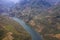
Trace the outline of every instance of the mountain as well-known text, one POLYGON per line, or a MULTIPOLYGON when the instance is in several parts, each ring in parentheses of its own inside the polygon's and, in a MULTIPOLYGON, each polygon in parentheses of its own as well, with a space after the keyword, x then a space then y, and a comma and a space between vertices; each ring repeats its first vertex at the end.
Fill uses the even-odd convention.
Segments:
POLYGON ((14 3, 10 2, 7 2, 3 0, 0 0, 0 14, 5 12, 9 12, 8 11, 12 6, 14 6, 14 3))
POLYGON ((46 7, 46 8, 51 6, 52 5, 48 2, 43 0, 25 0, 21 2, 20 1, 20 5, 27 5, 27 4, 32 7, 37 7, 35 6, 44 7, 42 6, 46 7))
POLYGON ((13 20, 12 19, 12 18, 7 17, 9 16, 1 16, 0 14, 0 40, 31 40, 31 36, 25 31, 23 27, 13 20))
POLYGON ((60 4, 58 4, 45 11, 43 11, 38 15, 36 15, 36 16, 31 19, 33 20, 30 20, 28 24, 31 26, 33 27, 31 28, 33 28, 42 35, 44 40, 60 40, 60 4), (58 35, 59 35, 59 36, 58 37, 58 35))
POLYGON ((52 5, 56 5, 59 1, 60 3, 60 0, 44 0, 52 4, 52 5))
MULTIPOLYGON (((5 15, 5 16, 10 16, 10 17, 17 17, 23 20, 29 25, 30 25, 31 27, 34 28, 37 32, 40 33, 42 36, 43 37, 43 40, 60 40, 60 2, 57 1, 56 0, 54 1, 54 0, 24 0, 18 3, 17 3, 12 7, 11 8, 8 8, 10 10, 6 12, 0 14, 5 15), (55 5, 55 3, 58 3, 55 5), (8 15, 7 14, 8 14, 8 15), (58 36, 59 35, 59 36, 58 36)), ((18 30, 18 33, 19 33, 19 31, 20 29, 18 29, 16 30, 16 28, 19 28, 17 27, 15 28, 15 25, 14 28, 12 29, 12 33, 17 33, 18 30), (13 31, 13 30, 16 30, 16 31, 13 31), (15 29, 14 29, 15 28, 15 29)), ((10 34, 10 32, 11 30, 10 30, 10 26, 12 24, 11 20, 9 19, 10 22, 8 22, 7 24, 9 23, 9 25, 8 28, 5 29, 9 29, 7 31, 9 31, 7 34, 9 33, 10 34), (11 23, 10 22, 11 22, 11 23)), ((14 36, 12 36, 12 37, 15 37, 16 39, 19 39, 21 37, 18 34, 14 34, 14 36), (16 38, 18 36, 18 38, 16 38), (17 35, 15 36, 15 35, 17 35)), ((6 25, 6 21, 2 21, 5 22, 6 25)), ((5 10, 3 9, 5 11, 6 9, 5 10)), ((4 20, 6 19, 7 17, 4 20)), ((15 23, 12 23, 15 24, 15 23)), ((11 37, 11 35, 10 36, 11 37)), ((5 39, 5 37, 4 38, 5 39)), ((31 38, 29 37, 29 38, 31 38)), ((4 4, 5 5, 5 4, 4 4)), ((4 7, 3 7, 4 8, 4 7)), ((0 8, 1 9, 1 8, 0 8)), ((2 28, 3 29, 3 28, 2 28)), ((9 35, 8 35, 9 36, 9 35)), ((22 38, 23 39, 23 38, 22 38)))
POLYGON ((26 21, 28 21, 32 19, 32 17, 34 17, 36 15, 40 14, 40 12, 44 11, 51 7, 52 5, 49 3, 45 1, 41 0, 23 0, 22 2, 15 4, 15 6, 11 9, 9 10, 13 10, 8 12, 12 12, 8 14, 12 17, 14 17, 14 16, 22 19, 26 21), (16 14, 16 15, 15 16, 15 14, 16 14))

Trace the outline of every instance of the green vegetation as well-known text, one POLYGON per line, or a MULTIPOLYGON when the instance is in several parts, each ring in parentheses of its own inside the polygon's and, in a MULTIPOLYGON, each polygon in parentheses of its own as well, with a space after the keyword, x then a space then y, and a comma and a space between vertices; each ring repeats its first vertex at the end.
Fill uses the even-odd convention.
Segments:
POLYGON ((18 24, 18 23, 13 20, 11 20, 13 19, 5 16, 0 16, 1 20, 0 18, 0 25, 3 25, 1 26, 3 27, 0 26, 0 40, 31 40, 31 36, 22 28, 22 26, 18 24), (9 19, 8 20, 8 18, 9 18, 9 19))

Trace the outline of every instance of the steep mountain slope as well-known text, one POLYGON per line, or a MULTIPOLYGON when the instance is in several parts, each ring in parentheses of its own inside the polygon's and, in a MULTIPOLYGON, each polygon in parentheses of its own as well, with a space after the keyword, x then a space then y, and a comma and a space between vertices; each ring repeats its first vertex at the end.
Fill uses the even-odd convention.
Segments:
POLYGON ((37 31, 41 34, 43 35, 44 39, 45 40, 60 40, 60 37, 59 39, 60 35, 60 5, 59 4, 55 6, 50 8, 50 9, 47 10, 42 12, 38 15, 34 17, 33 18, 29 23, 29 25, 31 25, 35 30, 36 28, 36 32, 37 31), (59 35, 59 36, 58 36, 58 35, 59 35))
POLYGON ((52 6, 51 4, 45 1, 41 0, 31 0, 27 1, 29 0, 25 0, 21 2, 16 4, 11 10, 10 8, 9 15, 9 16, 14 17, 14 16, 22 19, 26 21, 27 22, 33 18, 35 16, 40 14, 41 12, 46 10, 52 6))
POLYGON ((31 40, 31 38, 29 34, 23 29, 21 25, 20 25, 16 22, 10 18, 6 16, 0 16, 0 40, 31 40))

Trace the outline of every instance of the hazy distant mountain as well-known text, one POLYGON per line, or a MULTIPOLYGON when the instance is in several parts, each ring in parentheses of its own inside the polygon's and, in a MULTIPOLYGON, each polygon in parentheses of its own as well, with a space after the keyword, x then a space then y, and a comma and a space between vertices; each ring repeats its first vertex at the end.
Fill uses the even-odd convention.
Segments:
POLYGON ((53 5, 58 3, 59 1, 60 3, 60 0, 44 0, 52 4, 53 5))
POLYGON ((51 6, 51 4, 49 2, 41 0, 25 0, 21 2, 20 1, 20 5, 28 5, 32 7, 37 7, 35 6, 44 7, 46 8, 51 6))

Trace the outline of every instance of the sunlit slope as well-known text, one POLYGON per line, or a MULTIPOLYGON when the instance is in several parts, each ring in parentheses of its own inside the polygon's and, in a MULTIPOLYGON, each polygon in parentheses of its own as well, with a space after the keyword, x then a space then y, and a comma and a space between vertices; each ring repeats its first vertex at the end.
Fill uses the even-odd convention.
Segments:
MULTIPOLYGON (((0 38, 1 40, 8 40, 9 39, 9 40, 13 40, 14 39, 14 40, 25 40, 26 39, 26 40, 31 40, 31 38, 30 35, 22 27, 21 25, 20 25, 9 17, 6 16, 0 16, 0 24, 1 26, 0 27, 2 27, 0 29, 2 28, 2 31, 4 31, 2 32, 3 34, 2 34, 3 36, 0 36, 0 38), (3 35, 3 34, 5 34, 5 35, 3 35), (4 33, 3 32, 4 32, 4 33), (11 36, 12 35, 12 36, 11 36), (4 36, 4 37, 3 36, 4 36), (8 36, 9 36, 9 37, 8 36)), ((1 31, 1 30, 0 31, 1 31)), ((1 33, 0 34, 1 34, 1 33)))
POLYGON ((42 12, 38 15, 34 17, 33 18, 30 22, 29 20, 29 25, 33 26, 31 27, 33 28, 38 32, 41 34, 42 34, 44 40, 60 40, 60 4, 59 4, 55 6, 50 8, 50 9, 47 10, 42 12))

